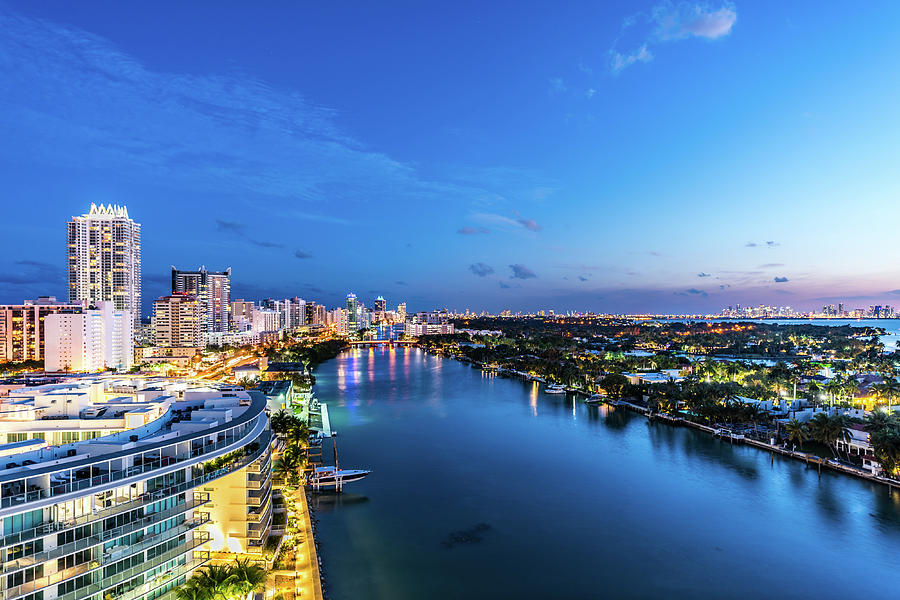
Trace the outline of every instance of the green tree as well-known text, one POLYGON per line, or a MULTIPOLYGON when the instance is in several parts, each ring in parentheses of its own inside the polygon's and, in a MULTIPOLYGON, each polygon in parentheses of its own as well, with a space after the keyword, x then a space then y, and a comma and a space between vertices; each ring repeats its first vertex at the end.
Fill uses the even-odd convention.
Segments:
POLYGON ((618 400, 622 398, 624 392, 629 384, 628 379, 623 375, 615 373, 611 373, 602 378, 599 384, 609 398, 613 400, 618 400))
POLYGON ((803 442, 810 438, 808 425, 796 419, 791 419, 785 426, 785 432, 789 441, 796 447, 802 447, 803 442))

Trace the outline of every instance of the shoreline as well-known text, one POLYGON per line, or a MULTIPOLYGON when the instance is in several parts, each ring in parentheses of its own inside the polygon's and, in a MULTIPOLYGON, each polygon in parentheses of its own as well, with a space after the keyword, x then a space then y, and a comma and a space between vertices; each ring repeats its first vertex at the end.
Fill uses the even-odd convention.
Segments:
MULTIPOLYGON (((759 449, 804 462, 808 465, 813 464, 818 465, 820 475, 823 466, 827 469, 886 486, 890 494, 895 488, 900 491, 900 481, 874 475, 862 469, 803 452, 791 450, 750 438, 743 438, 741 442, 759 449)), ((695 429, 715 436, 716 428, 662 413, 651 415, 648 408, 626 400, 603 402, 606 406, 616 408, 620 406, 643 415, 652 421, 656 418, 672 426, 683 426, 695 429)), ((495 373, 502 376, 510 376, 526 381, 542 383, 543 379, 509 369, 499 369, 495 373)), ((431 352, 423 346, 415 345, 425 352, 462 363, 486 372, 484 364, 469 360, 463 360, 441 353, 431 352)), ((572 390, 567 388, 565 393, 587 396, 591 396, 586 391, 572 390)))

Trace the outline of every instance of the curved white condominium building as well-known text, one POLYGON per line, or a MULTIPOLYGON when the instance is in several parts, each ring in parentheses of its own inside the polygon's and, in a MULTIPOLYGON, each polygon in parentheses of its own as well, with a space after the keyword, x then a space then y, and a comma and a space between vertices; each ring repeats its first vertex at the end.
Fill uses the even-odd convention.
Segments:
POLYGON ((232 554, 260 555, 271 526, 271 436, 264 395, 230 386, 178 380, 111 377, 84 377, 59 383, 14 390, 0 400, 0 551, 2 600, 120 600, 174 598, 174 589, 211 558, 230 558, 232 554))

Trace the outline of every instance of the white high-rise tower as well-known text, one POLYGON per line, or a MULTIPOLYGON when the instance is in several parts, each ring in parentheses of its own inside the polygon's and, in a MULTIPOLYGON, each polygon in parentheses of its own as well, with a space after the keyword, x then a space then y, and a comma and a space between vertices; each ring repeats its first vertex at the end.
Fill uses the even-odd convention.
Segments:
POLYGON ((126 207, 96 205, 92 203, 88 214, 73 217, 67 224, 68 264, 68 289, 69 301, 73 303, 85 302, 90 305, 105 301, 112 302, 115 310, 129 310, 136 326, 140 321, 141 285, 141 226, 129 217, 126 207))

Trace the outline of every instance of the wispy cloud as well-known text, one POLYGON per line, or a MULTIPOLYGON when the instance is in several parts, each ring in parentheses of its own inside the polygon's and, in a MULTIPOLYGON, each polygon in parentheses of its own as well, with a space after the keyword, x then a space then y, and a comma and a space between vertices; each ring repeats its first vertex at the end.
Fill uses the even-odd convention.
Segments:
POLYGON ((538 232, 542 230, 542 226, 533 219, 524 217, 517 211, 511 211, 512 217, 500 214, 492 213, 475 213, 471 217, 482 222, 489 223, 501 228, 516 228, 521 227, 533 232, 538 232))
POLYGON ((143 64, 106 39, 78 28, 23 16, 2 5, 0 9, 0 87, 4 91, 0 127, 7 143, 0 145, 0 158, 18 156, 20 146, 29 144, 29 160, 55 168, 116 172, 134 182, 166 186, 184 193, 219 194, 239 197, 250 207, 270 207, 272 199, 289 200, 279 205, 285 218, 347 225, 347 219, 309 210, 330 201, 363 204, 381 198, 419 202, 424 199, 467 205, 497 192, 496 187, 515 184, 515 180, 493 181, 478 176, 459 178, 445 173, 425 175, 414 167, 371 148, 339 127, 337 113, 289 89, 282 89, 244 75, 199 75, 162 71, 143 64))
POLYGON ((777 283, 782 283, 787 282, 789 281, 787 277, 777 276, 773 280, 777 283))
POLYGON ((680 2, 676 4, 669 2, 665 2, 656 6, 651 13, 657 27, 655 34, 657 38, 664 41, 685 39, 691 37, 698 37, 712 40, 720 38, 729 34, 737 19, 736 9, 729 2, 716 9, 705 3, 687 2, 680 2))
POLYGON ((313 254, 304 250, 299 249, 295 251, 294 256, 299 259, 308 259, 313 258, 313 254))
POLYGON ((697 274, 697 277, 704 278, 710 277, 710 274, 703 272, 697 274))
POLYGON ((653 54, 647 49, 647 45, 645 44, 634 51, 630 52, 622 53, 615 51, 611 51, 611 62, 610 67, 613 72, 617 73, 630 66, 638 62, 650 62, 653 58, 653 54))
POLYGON ((584 282, 586 282, 590 279, 587 277, 582 275, 578 277, 579 281, 584 282))
POLYGON ((483 227, 473 227, 468 226, 458 229, 456 233, 463 235, 481 235, 490 234, 490 229, 483 227))
POLYGON ((552 94, 558 94, 563 93, 567 91, 567 87, 562 77, 554 77, 549 79, 549 89, 552 94))
POLYGON ((499 287, 502 289, 507 289, 511 288, 511 286, 501 280, 502 281, 498 281, 499 287))
POLYGON ((664 1, 654 7, 649 14, 641 13, 627 17, 622 24, 622 34, 617 38, 609 52, 609 68, 614 73, 618 73, 630 66, 640 62, 650 62, 654 57, 650 48, 663 43, 691 38, 714 40, 728 36, 737 20, 737 13, 735 7, 727 2, 716 7, 704 2, 678 2, 664 1), (634 31, 641 41, 633 46, 634 50, 620 51, 616 49, 625 31, 634 31))
POLYGON ((230 233, 258 247, 265 248, 283 248, 284 244, 274 242, 267 240, 261 240, 252 238, 246 233, 244 224, 239 222, 216 219, 215 221, 217 231, 222 232, 230 233))
POLYGON ((468 269, 474 274, 479 277, 485 277, 490 274, 494 273, 494 269, 489 265, 482 262, 478 262, 473 264, 469 265, 468 269))
POLYGON ((773 268, 782 267, 785 265, 782 263, 766 263, 761 265, 758 267, 762 269, 773 268))
POLYGON ((520 264, 512 264, 508 266, 512 272, 510 278, 515 279, 527 279, 536 278, 537 276, 533 271, 524 265, 520 264))

